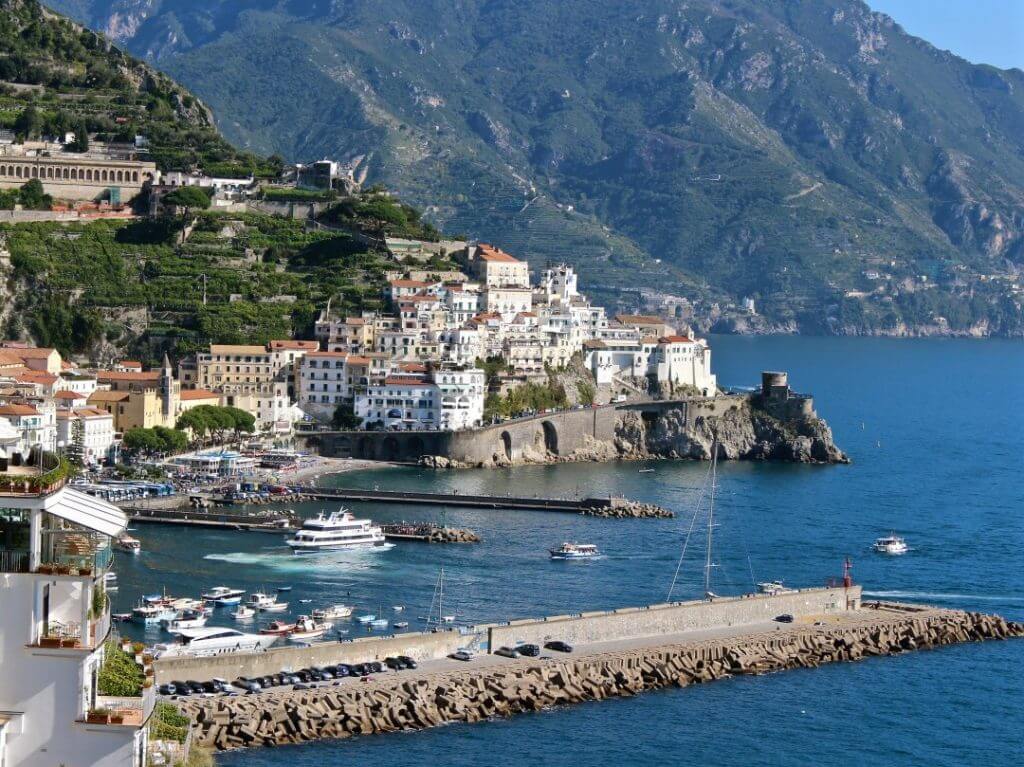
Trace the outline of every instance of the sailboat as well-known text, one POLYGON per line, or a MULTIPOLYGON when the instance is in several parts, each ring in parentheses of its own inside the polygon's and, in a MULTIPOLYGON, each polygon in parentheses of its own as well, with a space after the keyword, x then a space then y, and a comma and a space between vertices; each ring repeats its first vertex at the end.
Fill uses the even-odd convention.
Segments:
POLYGON ((437 582, 436 581, 430 608, 426 616, 420 616, 420 620, 424 621, 426 625, 426 630, 437 630, 442 627, 452 625, 456 619, 456 614, 445 614, 443 601, 444 597, 444 570, 443 566, 440 570, 437 582))
POLYGON ((693 517, 686 535, 680 556, 671 582, 666 601, 671 602, 683 562, 695 524, 697 520, 701 502, 706 487, 709 502, 708 507, 706 533, 706 545, 703 582, 704 598, 710 601, 718 597, 711 589, 711 575, 713 568, 718 567, 712 560, 713 531, 715 527, 714 518, 714 507, 717 483, 717 470, 718 452, 717 438, 712 441, 712 457, 706 483, 696 503, 693 517))

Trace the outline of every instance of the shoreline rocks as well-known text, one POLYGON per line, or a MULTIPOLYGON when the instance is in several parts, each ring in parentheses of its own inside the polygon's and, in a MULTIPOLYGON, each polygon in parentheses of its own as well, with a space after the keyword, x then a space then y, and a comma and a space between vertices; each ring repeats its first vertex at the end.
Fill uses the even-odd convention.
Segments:
POLYGON ((674 518, 675 514, 671 511, 652 503, 645 503, 632 500, 615 498, 610 506, 597 506, 581 509, 580 514, 587 516, 621 519, 632 518, 674 518))
POLYGON ((904 614, 879 615, 877 620, 749 635, 736 638, 651 647, 547 660, 523 660, 486 667, 461 669, 421 676, 383 675, 367 682, 299 691, 268 692, 249 696, 183 700, 178 707, 192 719, 194 742, 221 750, 428 728, 451 722, 472 722, 560 705, 636 694, 665 687, 684 687, 742 674, 763 674, 794 668, 813 668, 825 663, 858 660, 959 643, 1024 636, 1024 624, 1008 622, 998 616, 893 605, 904 614))

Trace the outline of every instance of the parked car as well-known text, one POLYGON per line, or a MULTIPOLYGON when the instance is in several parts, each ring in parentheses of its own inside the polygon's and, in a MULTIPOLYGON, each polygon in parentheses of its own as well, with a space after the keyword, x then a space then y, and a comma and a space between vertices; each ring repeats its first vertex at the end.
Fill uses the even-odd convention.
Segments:
POLYGON ((538 645, 532 644, 523 644, 518 646, 515 648, 522 656, 535 657, 540 656, 540 649, 538 645))
POLYGON ((397 657, 403 664, 406 669, 416 669, 418 666, 417 662, 412 658, 408 656, 403 655, 397 657))
POLYGON ((300 683, 295 683, 292 687, 293 690, 305 690, 310 689, 309 685, 304 683, 298 682, 300 683))
POLYGON ((168 696, 177 695, 177 687, 172 683, 167 683, 159 686, 157 690, 159 695, 168 696))
POLYGON ((449 658, 465 662, 473 659, 474 655, 470 652, 466 650, 458 650, 448 655, 449 658))
POLYGON ((396 657, 389 657, 391 656, 385 658, 384 665, 388 668, 396 671, 404 669, 404 664, 396 657))
POLYGON ((543 646, 547 649, 564 653, 570 653, 573 651, 573 647, 569 644, 563 641, 555 640, 547 643, 543 646))
POLYGON ((383 672, 384 668, 383 664, 378 661, 374 661, 366 665, 370 666, 370 668, 373 673, 379 673, 383 672))
POLYGON ((774 620, 781 623, 790 623, 794 622, 794 617, 790 614, 782 614, 775 617, 774 620))
POLYGON ((337 664, 335 667, 335 676, 339 678, 349 676, 351 673, 351 667, 347 664, 337 664))
POLYGON ((495 651, 494 654, 497 655, 510 658, 516 658, 520 657, 520 652, 515 649, 507 647, 501 647, 495 651))

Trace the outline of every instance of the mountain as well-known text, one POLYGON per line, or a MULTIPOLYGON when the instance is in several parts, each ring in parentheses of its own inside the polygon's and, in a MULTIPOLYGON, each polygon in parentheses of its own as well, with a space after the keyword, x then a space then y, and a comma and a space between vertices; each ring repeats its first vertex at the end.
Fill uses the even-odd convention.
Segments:
POLYGON ((633 303, 638 289, 689 297, 703 325, 843 333, 1022 334, 1020 268, 1024 262, 1024 72, 968 63, 913 36, 855 0, 310 0, 49 0, 177 77, 211 105, 225 136, 241 146, 302 161, 326 155, 350 160, 360 177, 395 188, 448 230, 491 239, 533 261, 566 257, 580 265, 586 283, 633 303), (753 297, 760 316, 752 317, 737 306, 742 297, 753 297))

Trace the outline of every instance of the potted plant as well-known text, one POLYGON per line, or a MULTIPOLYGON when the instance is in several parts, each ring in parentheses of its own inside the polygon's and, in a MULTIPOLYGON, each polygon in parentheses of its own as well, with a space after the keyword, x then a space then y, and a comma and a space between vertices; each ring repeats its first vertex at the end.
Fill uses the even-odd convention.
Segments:
POLYGON ((37 569, 37 572, 41 574, 51 574, 55 571, 53 565, 49 564, 40 564, 37 569))
POLYGON ((71 568, 69 565, 61 564, 56 566, 55 574, 60 575, 71 575, 71 568))
POLYGON ((107 708, 96 708, 89 711, 86 716, 87 723, 92 724, 106 724, 109 722, 110 712, 107 708))
POLYGON ((78 640, 72 637, 64 637, 59 640, 59 646, 63 648, 74 648, 78 642, 78 640))
POLYGON ((56 636, 44 636, 40 638, 39 643, 41 647, 57 648, 61 646, 61 639, 56 636))
POLYGON ((132 653, 137 656, 141 656, 144 650, 144 645, 140 642, 134 642, 131 646, 132 653))
POLYGON ((80 566, 78 569, 78 574, 81 576, 91 576, 93 571, 92 566, 80 566))
POLYGON ((123 712, 117 711, 111 713, 110 718, 110 724, 123 724, 124 720, 124 716, 123 712))
POLYGON ((147 689, 153 686, 154 682, 154 678, 151 676, 146 676, 143 681, 143 689, 147 689))

